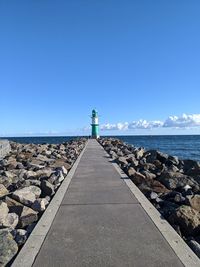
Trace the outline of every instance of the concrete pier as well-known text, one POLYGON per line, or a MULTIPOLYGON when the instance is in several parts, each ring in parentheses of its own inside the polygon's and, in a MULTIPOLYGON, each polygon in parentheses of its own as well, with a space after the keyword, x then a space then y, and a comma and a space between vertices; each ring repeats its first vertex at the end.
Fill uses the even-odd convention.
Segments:
POLYGON ((1 159, 7 155, 10 151, 11 150, 10 145, 8 140, 0 140, 0 159, 1 159))
POLYGON ((142 267, 147 266, 158 267, 156 266, 168 267, 185 266, 181 261, 139 202, 120 175, 113 166, 102 147, 98 144, 96 140, 89 140, 88 144, 79 163, 48 233, 36 257, 33 265, 34 267, 55 266, 81 267, 107 266, 120 267, 129 266, 142 267))

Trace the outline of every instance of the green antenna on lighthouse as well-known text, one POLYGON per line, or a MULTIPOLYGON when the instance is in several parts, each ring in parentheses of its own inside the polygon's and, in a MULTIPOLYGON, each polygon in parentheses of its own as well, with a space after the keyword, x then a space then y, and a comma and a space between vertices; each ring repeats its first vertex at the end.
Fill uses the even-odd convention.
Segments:
POLYGON ((92 138, 96 139, 99 138, 99 126, 98 117, 98 113, 96 109, 93 109, 92 112, 92 117, 91 115, 92 123, 91 122, 92 130, 92 138))

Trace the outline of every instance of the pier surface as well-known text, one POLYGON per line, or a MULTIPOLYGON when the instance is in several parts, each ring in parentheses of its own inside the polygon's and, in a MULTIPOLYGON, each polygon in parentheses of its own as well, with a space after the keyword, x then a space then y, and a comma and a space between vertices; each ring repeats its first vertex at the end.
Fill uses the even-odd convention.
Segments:
POLYGON ((161 233, 147 214, 129 188, 109 160, 104 150, 96 140, 90 140, 80 161, 51 227, 33 264, 34 267, 54 266, 83 267, 106 266, 120 267, 130 266, 139 267, 150 266, 154 267, 161 266, 172 267, 184 266, 181 262, 161 233))

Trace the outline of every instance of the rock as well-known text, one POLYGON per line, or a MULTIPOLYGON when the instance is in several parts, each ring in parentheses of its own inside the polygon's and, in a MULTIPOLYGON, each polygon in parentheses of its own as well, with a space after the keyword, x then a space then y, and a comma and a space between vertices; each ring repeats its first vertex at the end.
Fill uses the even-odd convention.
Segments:
POLYGON ((179 165, 179 161, 178 157, 174 156, 168 156, 167 162, 166 163, 168 166, 173 165, 179 166, 177 165, 179 165))
POLYGON ((19 220, 19 226, 23 228, 24 227, 38 220, 37 212, 32 209, 28 207, 24 206, 19 220))
POLYGON ((186 171, 190 169, 194 169, 192 168, 196 169, 200 169, 200 163, 196 161, 192 160, 183 160, 184 167, 184 171, 186 171))
POLYGON ((0 201, 0 224, 4 221, 8 214, 9 210, 7 204, 4 202, 0 201))
POLYGON ((157 151, 157 159, 162 163, 166 163, 166 162, 168 159, 168 155, 159 151, 157 151))
POLYGON ((14 229, 17 225, 19 221, 19 218, 17 214, 15 213, 9 213, 6 217, 2 222, 2 226, 7 228, 11 228, 14 229))
POLYGON ((40 212, 44 211, 46 208, 46 206, 50 203, 45 199, 47 198, 38 198, 38 200, 37 198, 31 207, 33 210, 40 212))
POLYGON ((37 212, 28 207, 27 207, 20 203, 15 200, 12 199, 8 197, 7 196, 5 200, 9 208, 10 212, 12 212, 16 213, 19 217, 19 225, 20 227, 24 227, 38 220, 37 212))
POLYGON ((37 173, 34 171, 29 170, 29 172, 28 170, 25 174, 25 178, 28 179, 34 178, 37 177, 37 173))
POLYGON ((157 151, 155 150, 150 150, 146 152, 145 152, 144 156, 145 156, 147 164, 148 163, 153 163, 156 159, 157 161, 157 151))
POLYGON ((193 196, 187 196, 187 200, 189 205, 194 209, 200 212, 200 195, 197 195, 197 194, 193 196))
POLYGON ((70 164, 63 160, 58 160, 60 159, 56 160, 52 165, 51 163, 51 167, 56 168, 63 167, 63 165, 68 172, 71 168, 71 164, 70 164))
POLYGON ((33 185, 39 187, 41 186, 41 181, 40 180, 32 179, 28 179, 30 180, 25 180, 23 184, 26 188, 27 187, 33 185))
POLYGON ((180 187, 184 188, 185 185, 190 185, 192 187, 196 187, 198 189, 199 187, 197 183, 192 178, 185 175, 181 173, 175 172, 165 171, 160 175, 161 176, 157 179, 162 183, 169 189, 175 189, 180 187))
POLYGON ((159 193, 166 193, 170 191, 162 184, 158 181, 156 180, 149 180, 148 183, 149 186, 154 192, 159 193))
POLYGON ((19 169, 24 169, 24 165, 20 162, 18 162, 16 168, 19 169))
POLYGON ((12 235, 13 235, 15 240, 19 246, 23 245, 26 241, 28 236, 28 234, 26 230, 22 229, 15 229, 17 230, 13 230, 12 235))
POLYGON ((158 194, 155 192, 151 192, 149 196, 150 199, 153 200, 154 200, 158 198, 158 194))
POLYGON ((148 180, 152 180, 156 178, 156 175, 148 171, 145 171, 145 170, 141 172, 148 180))
POLYGON ((52 168, 46 167, 44 168, 43 168, 37 171, 36 172, 37 177, 50 177, 51 175, 54 171, 53 172, 52 168))
POLYGON ((185 197, 182 196, 182 194, 177 192, 177 194, 175 194, 174 198, 174 202, 178 204, 179 203, 180 204, 184 204, 185 200, 186 200, 185 197))
MULTIPOLYGON (((168 219, 171 214, 172 214, 177 210, 175 209, 179 208, 179 205, 171 202, 169 201, 163 200, 165 201, 160 202, 159 204, 161 208, 159 210, 162 215, 166 218, 168 219)), ((174 225, 179 223, 173 222, 172 224, 174 225)))
POLYGON ((9 197, 7 197, 6 196, 5 201, 9 209, 9 212, 14 213, 15 213, 20 216, 22 212, 24 205, 9 197))
POLYGON ((181 230, 182 233, 186 236, 193 235, 199 231, 200 229, 200 213, 196 210, 188 206, 184 205, 182 205, 172 214, 170 215, 169 220, 172 224, 177 224, 180 226, 181 230))
POLYGON ((126 165, 128 165, 128 163, 125 157, 121 157, 117 158, 117 163, 123 166, 126 165))
POLYGON ((144 183, 146 180, 144 175, 138 172, 135 172, 134 175, 131 176, 132 179, 135 184, 138 185, 144 183))
POLYGON ((9 194, 9 192, 3 184, 0 184, 0 198, 8 194, 9 194))
POLYGON ((44 196, 49 195, 47 196, 51 196, 55 194, 54 187, 51 183, 45 180, 43 180, 41 184, 42 192, 44 196))
POLYGON ((138 160, 134 159, 136 158, 131 158, 131 167, 132 165, 135 169, 139 164, 138 160))
POLYGON ((12 179, 10 178, 5 177, 7 176, 1 176, 0 174, 0 184, 3 184, 7 189, 12 183, 12 179))
MULTIPOLYGON (((60 167, 57 167, 56 170, 61 172, 61 176, 63 173, 63 175, 67 175, 68 171, 64 166, 60 167)), ((64 180, 64 177, 63 178, 64 180)))
POLYGON ((139 149, 135 151, 135 156, 137 160, 138 158, 138 160, 142 158, 145 152, 144 148, 139 148, 139 149))
POLYGON ((33 186, 29 186, 15 191, 12 195, 13 198, 25 205, 30 206, 33 204, 36 199, 37 198, 39 197, 41 193, 41 189, 39 187, 33 186))
POLYGON ((193 240, 190 240, 188 243, 188 244, 193 251, 194 251, 196 255, 200 258, 200 245, 197 241, 193 240))
POLYGON ((16 174, 14 174, 10 171, 4 171, 4 175, 8 178, 12 179, 15 175, 16 174))
POLYGON ((12 234, 8 231, 0 231, 0 266, 6 266, 17 253, 18 252, 18 248, 17 244, 14 240, 12 234))
POLYGON ((133 167, 129 167, 127 171, 127 173, 129 177, 134 176, 134 175, 136 172, 136 171, 133 167))
POLYGON ((172 164, 172 165, 169 166, 168 171, 173 172, 179 172, 179 168, 172 164))

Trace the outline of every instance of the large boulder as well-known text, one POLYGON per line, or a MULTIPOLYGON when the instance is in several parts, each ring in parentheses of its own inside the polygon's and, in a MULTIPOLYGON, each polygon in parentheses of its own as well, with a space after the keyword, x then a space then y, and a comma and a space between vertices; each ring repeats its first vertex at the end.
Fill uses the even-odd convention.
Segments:
POLYGON ((30 208, 26 206, 25 206, 17 201, 11 198, 7 197, 6 198, 5 200, 8 206, 10 212, 15 213, 19 216, 19 223, 18 225, 23 228, 24 227, 38 220, 37 212, 30 208))
POLYGON ((21 214, 19 220, 19 226, 23 228, 24 227, 38 220, 38 217, 37 212, 32 209, 28 207, 24 206, 21 214))
POLYGON ((12 195, 13 198, 25 205, 30 206, 33 204, 36 199, 37 198, 39 197, 41 193, 41 189, 39 187, 35 186, 30 186, 20 189, 16 190, 12 195))
POLYGON ((187 185, 188 185, 197 189, 198 190, 199 190, 199 186, 197 182, 193 179, 190 177, 179 172, 165 171, 161 173, 160 177, 158 177, 158 180, 165 185, 168 189, 172 190, 178 188, 182 188, 187 185))
POLYGON ((200 212, 200 195, 196 195, 198 194, 191 196, 187 196, 188 204, 194 209, 200 212))
POLYGON ((18 248, 17 244, 13 238, 12 234, 7 230, 0 230, 0 266, 2 267, 7 265, 16 254, 18 252, 18 248))
POLYGON ((180 226, 181 230, 181 231, 185 236, 194 235, 200 232, 200 213, 196 210, 190 207, 191 206, 182 205, 172 214, 170 216, 168 219, 169 219, 170 223, 175 224, 180 226))

